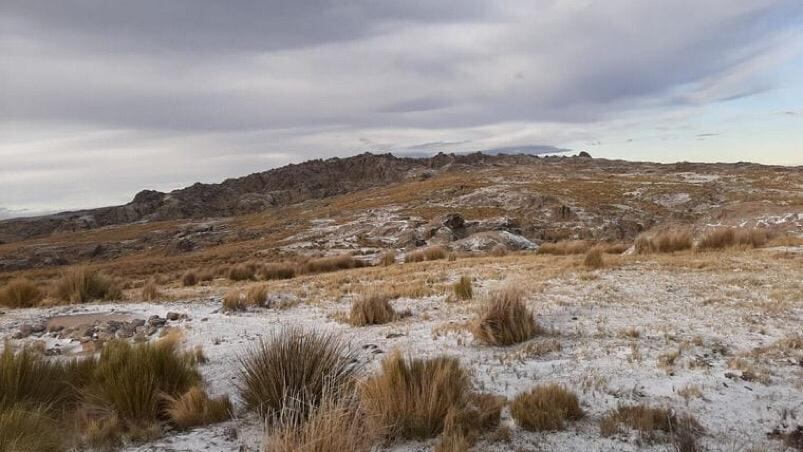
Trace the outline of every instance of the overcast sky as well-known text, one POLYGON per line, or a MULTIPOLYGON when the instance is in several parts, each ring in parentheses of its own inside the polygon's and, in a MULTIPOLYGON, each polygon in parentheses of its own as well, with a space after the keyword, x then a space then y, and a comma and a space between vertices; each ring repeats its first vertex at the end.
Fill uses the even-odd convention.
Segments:
POLYGON ((662 161, 753 161, 782 164, 803 164, 803 0, 405 0, 279 1, 233 0, 4 0, 0 1, 0 215, 124 203, 142 188, 169 190, 199 181, 212 182, 303 160, 368 152, 464 152, 487 149, 549 146, 588 151, 595 156, 662 161))

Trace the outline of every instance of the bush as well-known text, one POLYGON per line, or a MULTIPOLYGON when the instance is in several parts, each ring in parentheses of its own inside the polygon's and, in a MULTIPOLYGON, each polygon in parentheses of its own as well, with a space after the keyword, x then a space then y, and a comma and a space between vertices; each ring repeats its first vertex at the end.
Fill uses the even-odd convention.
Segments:
POLYGON ((473 292, 472 281, 470 277, 462 276, 453 286, 453 290, 454 294, 458 299, 463 300, 467 300, 473 298, 473 292))
POLYGON ((223 300, 222 299, 223 311, 226 312, 245 311, 247 308, 246 298, 242 292, 238 289, 232 289, 225 294, 223 300))
POLYGON ((404 359, 399 352, 394 352, 383 361, 379 373, 366 379, 361 386, 363 400, 367 412, 376 418, 380 425, 385 425, 389 430, 388 434, 393 438, 416 439, 426 439, 437 435, 443 431, 447 417, 454 410, 463 410, 466 405, 470 387, 469 376, 461 366, 458 359, 444 356, 425 360, 412 358, 404 359))
POLYGON ((603 257, 602 255, 603 251, 601 247, 594 247, 589 250, 584 259, 583 264, 586 268, 597 269, 602 268, 604 265, 603 257))
POLYGON ((330 272, 340 270, 362 267, 363 263, 352 256, 347 254, 342 255, 318 258, 307 261, 303 266, 303 271, 306 273, 315 273, 330 272))
POLYGON ((0 410, 0 451, 17 452, 59 452, 67 449, 64 439, 55 422, 41 409, 27 409, 17 406, 0 410))
POLYGON ((253 280, 255 277, 255 266, 252 264, 239 264, 229 268, 227 276, 229 280, 236 281, 240 281, 253 280))
POLYGON ((282 263, 270 263, 263 266, 261 270, 261 277, 265 280, 275 280, 290 279, 296 276, 296 264, 284 262, 282 263))
POLYGON ((471 326, 471 332, 476 339, 487 344, 503 346, 522 342, 531 338, 540 332, 539 328, 533 317, 532 312, 524 305, 522 292, 512 287, 508 287, 491 294, 479 316, 471 326))
POLYGON ((406 253, 404 261, 406 263, 428 261, 438 260, 447 258, 448 251, 445 247, 436 245, 406 253))
POLYGON ((182 278, 182 285, 185 287, 189 287, 197 285, 199 281, 198 275, 193 271, 187 271, 182 278))
POLYGON ((26 308, 36 306, 42 298, 42 293, 34 283, 26 279, 14 279, 7 284, 0 292, 0 305, 6 306, 10 308, 26 308))
POLYGON ((292 327, 277 332, 267 341, 262 341, 245 355, 240 358, 241 367, 238 386, 242 399, 249 410, 255 411, 268 418, 276 418, 287 408, 299 409, 299 416, 306 417, 321 401, 326 389, 337 390, 351 386, 358 369, 356 365, 356 354, 348 348, 347 344, 337 336, 328 333, 308 332, 298 328, 292 327))
POLYGON ((210 399, 207 393, 198 386, 194 386, 179 398, 167 397, 168 402, 168 406, 166 410, 172 424, 180 428, 185 429, 197 426, 220 422, 230 418, 232 410, 232 405, 227 395, 210 399))
POLYGON ((354 326, 362 326, 388 323, 396 319, 397 315, 389 301, 392 297, 390 293, 377 290, 371 290, 355 299, 352 304, 349 319, 349 323, 354 326))
POLYGON ((346 394, 333 395, 327 392, 319 405, 306 419, 295 409, 285 409, 278 417, 275 428, 266 434, 263 444, 263 452, 322 452, 341 451, 370 452, 381 437, 382 429, 365 414, 356 395, 350 392, 346 394))
POLYGON ((666 230, 654 233, 642 233, 636 238, 635 245, 636 252, 640 254, 657 253, 667 253, 692 249, 693 239, 691 230, 687 228, 682 228, 675 230, 666 230))
POLYGON ((580 407, 577 396, 560 385, 554 384, 537 386, 529 391, 516 395, 511 404, 511 415, 522 428, 531 431, 548 431, 563 430, 566 421, 580 420, 585 414, 580 407))
POLYGON ((55 296, 63 301, 73 303, 83 303, 95 300, 113 300, 122 298, 122 292, 114 283, 112 279, 100 273, 85 267, 73 267, 63 272, 62 275, 55 285, 55 296))
POLYGON ((120 341, 113 341, 106 344, 102 350, 94 374, 94 387, 96 395, 102 404, 110 408, 123 420, 137 426, 146 426, 156 420, 164 420, 169 398, 177 398, 201 382, 201 377, 196 369, 192 355, 180 351, 177 347, 176 341, 171 339, 163 339, 154 343, 145 343, 134 345, 120 341))

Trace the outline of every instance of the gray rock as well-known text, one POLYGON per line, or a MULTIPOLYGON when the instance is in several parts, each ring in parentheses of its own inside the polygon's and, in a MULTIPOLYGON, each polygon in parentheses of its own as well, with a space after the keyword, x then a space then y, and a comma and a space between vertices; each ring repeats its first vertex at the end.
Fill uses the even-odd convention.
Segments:
POLYGON ((176 321, 180 319, 181 317, 181 315, 179 313, 175 312, 168 312, 166 315, 167 320, 172 321, 176 321))

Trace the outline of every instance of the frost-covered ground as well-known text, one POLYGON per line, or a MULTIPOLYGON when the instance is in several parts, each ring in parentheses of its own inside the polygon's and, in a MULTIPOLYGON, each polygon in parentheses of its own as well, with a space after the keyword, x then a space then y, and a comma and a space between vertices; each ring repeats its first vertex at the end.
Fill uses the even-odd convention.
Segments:
MULTIPOLYGON (((517 428, 506 409, 502 421, 513 430, 511 443, 480 442, 474 450, 548 450, 569 451, 668 450, 669 444, 641 442, 635 433, 602 439, 597 422, 606 411, 623 404, 644 402, 695 415, 706 431, 700 442, 709 450, 743 451, 753 447, 780 449, 780 443, 766 437, 774 428, 790 428, 803 422, 803 350, 773 347, 779 340, 803 333, 803 267, 798 259, 766 257, 767 253, 755 252, 749 255, 723 254, 721 265, 701 267, 665 258, 646 260, 629 259, 603 270, 589 271, 576 268, 538 284, 529 284, 530 274, 508 270, 503 278, 475 278, 475 302, 447 303, 445 295, 393 301, 395 308, 411 310, 411 317, 386 325, 355 328, 332 319, 349 307, 349 298, 300 304, 281 310, 255 308, 245 313, 224 314, 217 296, 159 303, 94 304, 43 309, 7 310, 0 318, 0 336, 11 336, 21 324, 35 322, 60 314, 117 312, 143 318, 175 312, 188 315, 188 319, 170 323, 184 329, 186 346, 202 345, 210 361, 200 367, 212 394, 229 393, 237 403, 235 385, 239 369, 238 358, 256 341, 290 325, 341 332, 359 351, 367 373, 374 370, 384 355, 397 348, 416 356, 455 355, 472 371, 476 388, 510 397, 543 382, 559 382, 576 391, 588 416, 559 433, 530 433, 517 428), (461 325, 472 318, 485 293, 511 281, 526 287, 528 302, 540 323, 552 332, 524 344, 503 348, 478 345, 461 325), (728 366, 738 357, 748 364, 753 374, 728 366), (671 364, 666 357, 677 354, 671 364)), ((223 451, 258 450, 263 428, 253 416, 242 414, 232 421, 179 434, 169 433, 159 441, 126 449, 130 451, 223 451)), ((47 348, 61 348, 67 353, 78 351, 77 344, 43 335, 47 348)), ((397 444, 391 450, 429 450, 433 442, 397 444)), ((484 266, 495 267, 493 261, 482 261, 484 266)))

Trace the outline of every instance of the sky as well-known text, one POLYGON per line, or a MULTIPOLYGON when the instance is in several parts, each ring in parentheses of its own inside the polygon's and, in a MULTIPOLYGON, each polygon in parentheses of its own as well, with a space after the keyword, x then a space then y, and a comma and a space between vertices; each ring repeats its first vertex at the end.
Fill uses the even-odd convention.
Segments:
POLYGON ((2 0, 0 12, 0 217, 126 203, 143 188, 167 191, 199 182, 214 182, 301 161, 370 152, 404 154, 467 152, 500 149, 570 149, 600 157, 656 161, 754 162, 803 166, 803 0, 440 0, 307 0, 303 1, 211 0, 2 0))

